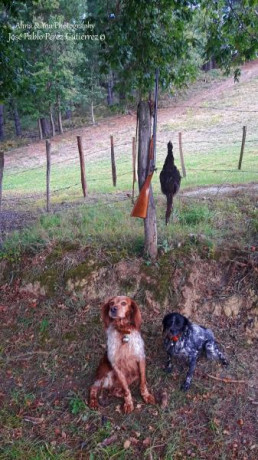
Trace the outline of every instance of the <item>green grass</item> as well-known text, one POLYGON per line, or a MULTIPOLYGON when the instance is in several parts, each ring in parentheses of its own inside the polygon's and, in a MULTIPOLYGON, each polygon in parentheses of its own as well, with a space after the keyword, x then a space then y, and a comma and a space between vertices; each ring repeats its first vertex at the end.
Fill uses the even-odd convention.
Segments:
MULTIPOLYGON (((173 141, 176 164, 180 167, 178 143, 178 131, 182 132, 182 141, 187 177, 182 180, 181 189, 192 187, 228 183, 233 184, 257 181, 258 175, 257 132, 256 113, 251 111, 258 110, 255 96, 258 90, 258 78, 256 77, 249 81, 241 81, 223 92, 216 94, 216 82, 214 94, 212 83, 208 82, 208 87, 211 91, 210 95, 205 95, 197 105, 173 116, 173 110, 166 112, 166 118, 159 122, 157 140, 157 169, 161 170, 166 155, 167 143, 169 139, 173 141), (247 125, 247 135, 242 166, 242 171, 237 171, 242 138, 242 128, 247 125)), ((119 191, 130 192, 132 187, 131 137, 129 131, 133 132, 135 128, 123 129, 122 119, 114 121, 110 130, 114 130, 115 152, 117 171, 117 187, 113 188, 111 175, 109 128, 103 125, 103 130, 97 138, 94 129, 87 131, 86 137, 90 136, 91 141, 85 142, 85 158, 89 197, 86 201, 101 198, 100 194, 113 194, 108 198, 111 202, 119 191)), ((42 154, 37 153, 37 144, 35 144, 35 155, 30 154, 24 146, 19 152, 11 151, 6 154, 7 166, 4 173, 3 192, 5 208, 13 207, 12 198, 19 198, 18 209, 32 209, 45 206, 45 160, 39 168, 39 161, 42 162, 42 154), (14 163, 15 171, 8 167, 8 159, 16 158, 14 163), (27 196, 31 196, 28 202, 27 196)), ((53 144, 51 176, 51 200, 53 204, 81 199, 80 173, 75 134, 71 131, 69 137, 57 137, 53 144)), ((196 86, 195 90, 190 88, 185 97, 181 94, 178 100, 179 107, 186 96, 198 94, 202 96, 205 85, 202 80, 196 86)), ((157 173, 153 179, 154 188, 159 194, 159 181, 157 173)))
POLYGON ((37 445, 37 443, 26 442, 24 441, 18 441, 11 445, 2 449, 0 446, 0 460, 62 460, 75 460, 71 452, 58 453, 50 446, 46 443, 43 445, 37 445))
MULTIPOLYGON (((237 170, 241 143, 238 147, 234 145, 218 149, 216 145, 211 148, 194 152, 185 151, 185 161, 187 176, 182 180, 181 189, 195 186, 199 186, 228 183, 245 183, 258 180, 258 158, 254 147, 248 146, 248 150, 245 152, 241 171, 237 170)), ((97 159, 94 165, 86 166, 89 195, 100 193, 111 193, 115 195, 117 191, 130 191, 132 186, 132 180, 130 151, 126 151, 125 159, 117 158, 117 187, 113 188, 110 166, 97 159)), ((77 164, 52 165, 51 176, 52 203, 59 202, 64 199, 70 201, 81 198, 80 172, 77 164), (59 189, 58 195, 54 192, 59 189)), ((35 196, 33 206, 39 204, 37 194, 45 194, 45 167, 22 173, 10 174, 6 173, 4 177, 4 194, 7 198, 8 206, 8 196, 14 195, 20 197, 31 193, 35 196)), ((155 189, 159 190, 158 175, 156 174, 153 181, 155 189)), ((159 172, 162 168, 163 160, 158 159, 157 166, 159 172)), ((178 152, 175 153, 177 166, 180 167, 178 152)), ((25 202, 20 205, 26 208, 29 203, 25 202)), ((165 152, 163 147, 162 155, 164 159, 165 152)))
MULTIPOLYGON (((74 244, 80 247, 88 245, 97 251, 102 249, 108 252, 111 257, 120 258, 135 255, 142 255, 144 243, 144 233, 141 219, 130 218, 130 200, 116 203, 116 205, 101 203, 97 205, 83 206, 78 206, 72 210, 52 214, 42 215, 35 225, 21 231, 16 231, 9 235, 3 243, 0 253, 0 257, 12 263, 18 261, 24 251, 35 252, 39 251, 50 243, 59 244, 74 244)), ((171 222, 167 227, 164 220, 165 210, 165 199, 157 198, 158 244, 161 250, 166 252, 178 245, 184 244, 206 246, 212 251, 217 247, 227 242, 228 235, 235 234, 239 244, 247 244, 253 239, 257 229, 257 210, 254 205, 255 198, 241 193, 236 197, 225 197, 223 201, 219 198, 215 197, 208 201, 181 198, 175 200, 175 206, 171 222)))

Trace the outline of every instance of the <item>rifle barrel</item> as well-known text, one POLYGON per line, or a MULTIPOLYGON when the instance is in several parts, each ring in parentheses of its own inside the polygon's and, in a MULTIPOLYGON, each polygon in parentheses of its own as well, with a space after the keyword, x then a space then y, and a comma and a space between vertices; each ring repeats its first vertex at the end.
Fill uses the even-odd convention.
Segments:
POLYGON ((154 111, 153 130, 153 160, 152 167, 154 171, 156 164, 156 139, 157 123, 157 119, 158 99, 158 87, 159 73, 159 69, 156 69, 155 78, 155 84, 154 103, 154 111))

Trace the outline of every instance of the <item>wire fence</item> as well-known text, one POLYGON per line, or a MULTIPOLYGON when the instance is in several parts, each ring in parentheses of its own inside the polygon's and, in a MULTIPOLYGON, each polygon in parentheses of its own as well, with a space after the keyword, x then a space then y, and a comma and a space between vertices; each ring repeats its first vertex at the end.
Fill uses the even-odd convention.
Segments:
MULTIPOLYGON (((115 169, 111 161, 111 151, 110 136, 104 136, 99 129, 101 138, 81 137, 84 146, 85 174, 85 181, 87 185, 87 194, 85 200, 82 189, 82 175, 75 135, 68 143, 52 141, 51 152, 51 162, 48 172, 44 143, 34 144, 35 155, 26 154, 14 157, 12 153, 0 154, 0 220, 2 233, 19 227, 15 222, 23 215, 35 217, 35 215, 45 213, 47 206, 46 202, 47 186, 50 191, 50 211, 54 212, 81 204, 88 208, 99 206, 113 205, 126 200, 131 204, 133 176, 138 167, 132 154, 134 128, 129 129, 120 130, 118 134, 113 136, 113 142, 115 169), (114 170, 116 175, 116 186, 114 187, 114 170), (50 178, 47 185, 46 177, 50 178)), ((175 161, 179 169, 183 170, 182 157, 186 168, 186 174, 181 183, 181 196, 190 197, 183 189, 217 185, 219 192, 214 194, 222 193, 224 184, 236 184, 257 181, 258 167, 258 134, 252 121, 250 128, 239 124, 227 126, 211 127, 207 129, 201 127, 185 129, 180 132, 181 146, 179 140, 179 133, 168 125, 161 125, 157 138, 157 172, 161 171, 167 152, 167 143, 170 139, 173 143, 175 161), (182 155, 179 154, 180 147, 182 155)), ((153 179, 154 195, 160 194, 158 174, 155 174, 153 179)), ((258 110, 246 110, 248 114, 258 110)), ((217 110, 216 106, 207 108, 217 110)), ((197 106, 206 110, 206 106, 197 106)), ((239 110, 230 109, 239 113, 239 110)))

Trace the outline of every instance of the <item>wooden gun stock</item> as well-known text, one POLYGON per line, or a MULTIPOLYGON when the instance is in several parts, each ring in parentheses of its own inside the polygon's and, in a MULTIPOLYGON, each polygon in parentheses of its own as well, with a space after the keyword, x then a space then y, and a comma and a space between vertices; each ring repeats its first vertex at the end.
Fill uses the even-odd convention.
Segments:
POLYGON ((153 174, 153 171, 152 173, 148 175, 141 190, 133 209, 131 213, 131 217, 137 217, 145 219, 147 215, 148 206, 149 202, 150 186, 153 174))

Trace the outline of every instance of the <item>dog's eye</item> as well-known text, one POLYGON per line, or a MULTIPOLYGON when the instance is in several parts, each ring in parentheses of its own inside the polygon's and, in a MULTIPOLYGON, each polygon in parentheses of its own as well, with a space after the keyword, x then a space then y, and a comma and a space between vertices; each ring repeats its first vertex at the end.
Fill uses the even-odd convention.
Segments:
POLYGON ((127 304, 124 300, 123 302, 122 300, 121 305, 126 306, 127 304))

